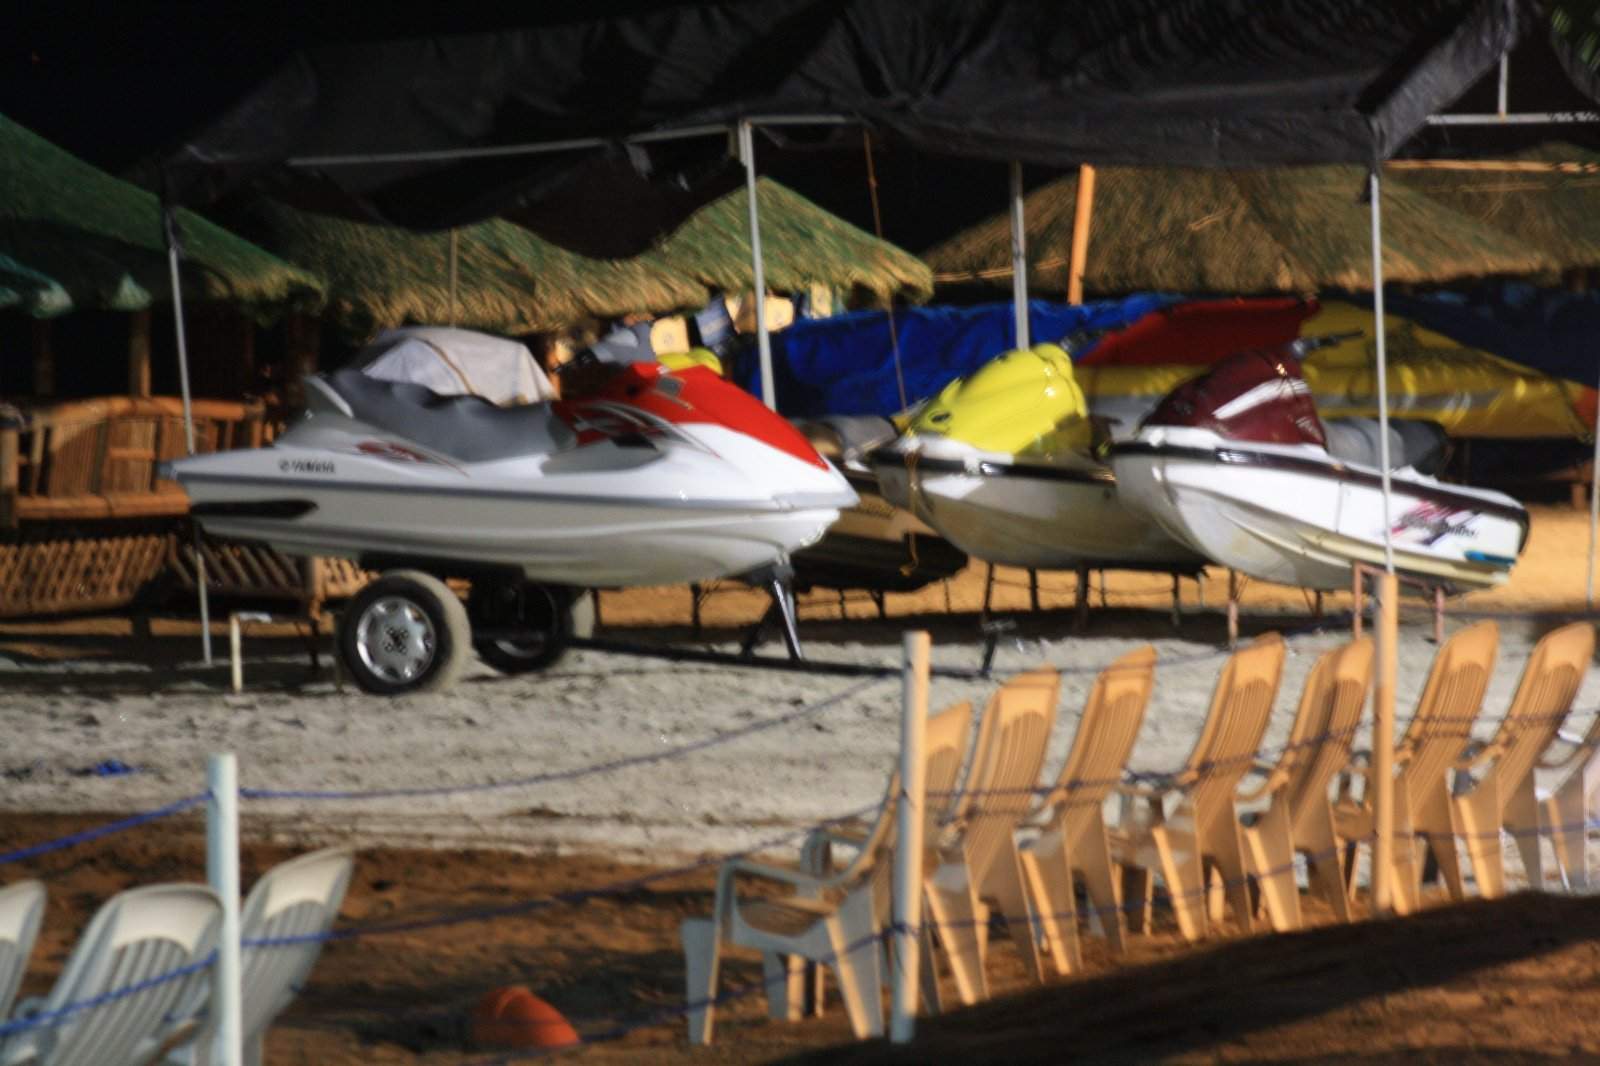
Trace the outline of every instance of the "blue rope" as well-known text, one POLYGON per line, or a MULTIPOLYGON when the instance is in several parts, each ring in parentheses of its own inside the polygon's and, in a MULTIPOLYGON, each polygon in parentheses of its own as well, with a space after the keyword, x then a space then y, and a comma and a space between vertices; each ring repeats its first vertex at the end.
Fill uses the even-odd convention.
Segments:
POLYGON ((200 793, 177 801, 160 808, 136 814, 120 820, 76 833, 0 854, 0 865, 23 861, 48 853, 96 840, 176 814, 207 802, 210 798, 209 793, 200 793))

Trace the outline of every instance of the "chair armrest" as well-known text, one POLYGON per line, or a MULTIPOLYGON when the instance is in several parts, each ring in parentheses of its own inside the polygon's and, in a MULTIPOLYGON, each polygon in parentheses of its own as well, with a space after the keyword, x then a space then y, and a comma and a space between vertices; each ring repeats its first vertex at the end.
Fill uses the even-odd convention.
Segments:
POLYGON ((1454 770, 1465 772, 1503 754, 1504 745, 1498 742, 1483 742, 1475 740, 1469 740, 1460 756, 1453 765, 1454 770))

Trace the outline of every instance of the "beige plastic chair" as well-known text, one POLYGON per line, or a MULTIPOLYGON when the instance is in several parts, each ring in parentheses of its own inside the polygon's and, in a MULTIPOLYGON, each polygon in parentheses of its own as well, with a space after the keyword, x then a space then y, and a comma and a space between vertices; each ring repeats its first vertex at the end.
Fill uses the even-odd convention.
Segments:
POLYGON ((1539 769, 1567 772, 1560 785, 1552 790, 1537 792, 1540 833, 1552 842, 1558 876, 1569 891, 1586 891, 1591 885, 1588 869, 1586 841, 1588 828, 1600 815, 1600 716, 1596 716, 1585 735, 1562 733, 1557 738, 1572 747, 1562 758, 1551 760, 1548 750, 1538 764, 1539 769))
POLYGON ((991 699, 981 720, 971 768, 952 819, 938 846, 938 861, 924 879, 926 919, 950 963, 961 1003, 969 1005, 987 997, 988 900, 998 906, 1018 947, 1036 979, 1043 979, 1037 924, 1026 891, 1015 833, 1020 821, 1034 808, 1034 794, 1055 716, 1060 682, 1058 672, 1041 667, 1008 680, 991 699))
POLYGON ((118 894, 100 908, 75 946, 48 998, 19 1003, 17 1018, 39 1017, 38 1026, 20 1031, 0 1045, 0 1065, 17 1066, 144 1066, 174 1029, 185 1021, 176 1009, 210 987, 211 967, 205 964, 215 951, 222 906, 214 891, 204 885, 168 884, 137 888, 118 894))
POLYGON ((1023 845, 1020 855, 1031 897, 1057 970, 1062 976, 1083 968, 1077 930, 1074 879, 1081 876, 1092 911, 1091 924, 1101 927, 1114 950, 1124 949, 1126 924, 1121 907, 1121 886, 1112 856, 1103 808, 1106 799, 1118 784, 1142 724, 1153 685, 1156 650, 1149 645, 1123 655, 1100 673, 1093 685, 1056 784, 1043 805, 1042 834, 1023 845))
POLYGON ((0 890, 0 1020, 7 1017, 23 976, 42 922, 46 901, 46 890, 41 882, 29 880, 9 885, 0 890))
MULTIPOLYGON (((1419 908, 1424 856, 1430 849, 1445 878, 1459 880, 1459 865, 1450 826, 1450 801, 1447 778, 1470 737, 1471 728, 1479 712, 1497 655, 1498 629, 1493 621, 1483 621, 1458 631, 1437 651, 1415 713, 1395 751, 1395 788, 1394 909, 1401 915, 1413 913, 1419 908), (1441 834, 1418 838, 1423 826, 1446 827, 1441 834)), ((1349 773, 1344 777, 1335 812, 1336 831, 1342 845, 1371 844, 1376 830, 1369 768, 1353 766, 1350 771, 1368 777, 1368 786, 1359 803, 1352 798, 1349 773)), ((1353 877, 1354 859, 1352 846, 1346 878, 1353 877)))
MULTIPOLYGON (((1434 838, 1450 832, 1465 845, 1481 897, 1495 899, 1506 894, 1501 829, 1509 830, 1517 844, 1531 887, 1540 888, 1544 883, 1534 771, 1539 759, 1555 739, 1575 700, 1594 653, 1595 631, 1590 623, 1573 623, 1548 633, 1532 650, 1508 712, 1493 738, 1479 750, 1468 752, 1456 765, 1457 775, 1446 820, 1423 821, 1421 829, 1434 838), (1470 773, 1481 768, 1476 779, 1470 773)), ((1458 867, 1442 867, 1452 898, 1463 899, 1465 894, 1458 867)))
MULTIPOLYGON (((245 1066, 262 1066, 264 1036, 274 1019, 293 1001, 319 957, 324 937, 337 917, 353 872, 353 852, 347 847, 334 847, 296 857, 271 869, 258 880, 241 908, 242 974, 242 1026, 245 1066)), ((215 1028, 207 1023, 199 1028, 193 1040, 169 1054, 169 1062, 183 1066, 212 1066, 215 1028)), ((208 1004, 201 999, 189 1013, 198 1016, 208 1004)))
MULTIPOLYGON (((792 956, 835 971, 844 1004, 857 1037, 882 1034, 882 1019, 879 934, 888 908, 893 864, 887 861, 894 842, 900 785, 898 771, 892 775, 878 818, 861 833, 852 828, 809 836, 803 855, 810 869, 775 866, 738 858, 723 865, 719 874, 712 918, 686 918, 679 929, 685 953, 690 1043, 709 1044, 713 1034, 721 947, 723 943, 757 948, 763 952, 763 971, 772 1016, 795 1021, 800 1017, 803 970, 793 965, 792 956), (736 889, 740 877, 790 886, 791 895, 741 900, 736 889), (842 869, 832 870, 831 849, 835 844, 853 847, 855 854, 842 869)), ((927 791, 949 793, 965 754, 971 731, 971 704, 961 703, 929 719, 925 740, 927 791)))
MULTIPOLYGON (((1280 636, 1269 632, 1233 654, 1222 668, 1204 726, 1183 770, 1155 786, 1119 785, 1116 789, 1126 797, 1123 816, 1111 834, 1113 858, 1121 864, 1161 872, 1183 937, 1192 942, 1206 935, 1208 924, 1208 870, 1216 868, 1238 921, 1247 929, 1252 927, 1252 906, 1246 874, 1245 848, 1235 800, 1240 781, 1251 768, 1268 722, 1281 677, 1286 648, 1280 636), (1142 816, 1134 800, 1145 799, 1142 816)), ((1223 896, 1210 901, 1211 918, 1221 921, 1223 896)))
POLYGON ((1350 921, 1351 913, 1336 835, 1330 785, 1347 763, 1372 681, 1374 642, 1368 636, 1322 654, 1307 677, 1290 736, 1276 765, 1257 767, 1267 776, 1259 787, 1238 796, 1240 802, 1251 803, 1268 797, 1267 809, 1243 820, 1248 869, 1261 889, 1261 901, 1275 931, 1299 929, 1302 919, 1293 859, 1297 852, 1307 857, 1309 885, 1329 902, 1340 921, 1350 921))

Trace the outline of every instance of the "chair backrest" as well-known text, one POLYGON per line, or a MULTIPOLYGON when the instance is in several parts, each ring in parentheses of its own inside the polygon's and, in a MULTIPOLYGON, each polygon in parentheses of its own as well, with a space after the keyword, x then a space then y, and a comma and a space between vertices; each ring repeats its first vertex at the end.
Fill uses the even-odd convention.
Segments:
POLYGON ((351 849, 338 846, 303 855, 275 866, 258 880, 241 908, 242 970, 242 1030, 247 1040, 262 1032, 293 999, 311 971, 323 947, 323 938, 337 917, 351 878, 354 860, 351 849))
POLYGON ((1364 637, 1323 653, 1308 674, 1289 738, 1274 773, 1282 776, 1282 786, 1295 822, 1318 803, 1327 803, 1329 786, 1334 776, 1349 763, 1352 745, 1371 686, 1375 649, 1372 637, 1364 637))
POLYGON ((1396 749, 1396 762, 1410 795, 1419 797, 1443 781, 1470 740, 1470 731, 1479 712, 1495 662, 1498 645, 1498 628, 1493 621, 1482 621, 1458 631, 1437 651, 1413 718, 1396 749))
POLYGON ((928 831, 956 808, 958 798, 956 789, 971 741, 972 709, 970 701, 962 701, 948 707, 928 720, 925 738, 925 773, 926 807, 929 813, 928 831))
POLYGON ((1091 817, 1119 781, 1141 728, 1153 687, 1156 652, 1153 646, 1147 645, 1122 655, 1098 675, 1086 702, 1069 751, 1058 776, 1057 785, 1049 800, 1055 807, 1050 818, 1073 817, 1078 812, 1091 817))
POLYGON ((1506 716, 1491 743, 1501 751, 1488 773, 1497 776, 1507 790, 1521 782, 1555 738, 1573 704, 1594 654, 1595 630, 1590 622, 1576 622, 1557 629, 1543 636, 1531 653, 1506 716))
POLYGON ((978 882, 985 880, 990 865, 1003 853, 1003 847, 1019 820, 1033 807, 1040 770, 1055 717, 1060 683, 1059 675, 1054 669, 1040 668, 1012 677, 991 697, 982 719, 972 766, 961 796, 961 815, 965 824, 961 844, 973 877, 978 882))
POLYGON ((41 882, 30 880, 9 885, 0 890, 0 1020, 7 1018, 23 976, 42 922, 46 901, 46 890, 41 882))
POLYGON ((1189 794, 1197 810, 1233 814, 1232 801, 1240 780, 1252 767, 1266 729, 1281 678, 1286 649, 1280 635, 1269 632, 1231 655, 1220 673, 1205 723, 1187 762, 1185 774, 1193 779, 1189 794))
POLYGON ((26 1035, 37 1049, 37 1066, 114 1066, 144 1062, 154 1049, 153 1042, 179 1019, 175 1007, 191 1000, 197 987, 209 986, 212 966, 206 964, 216 948, 222 907, 215 892, 205 885, 165 884, 130 889, 115 896, 98 910, 74 948, 40 1013, 49 1019, 26 1035))

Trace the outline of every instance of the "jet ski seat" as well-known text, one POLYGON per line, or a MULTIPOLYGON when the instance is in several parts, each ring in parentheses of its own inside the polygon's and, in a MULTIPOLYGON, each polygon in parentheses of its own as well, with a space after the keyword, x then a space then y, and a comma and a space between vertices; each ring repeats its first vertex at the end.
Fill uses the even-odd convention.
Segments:
MULTIPOLYGON (((1435 423, 1410 419, 1392 419, 1389 424, 1390 469, 1411 467, 1423 474, 1434 475, 1441 469, 1447 456, 1448 438, 1444 430, 1435 423)), ((1376 419, 1357 418, 1323 420, 1328 451, 1334 458, 1375 468, 1380 465, 1379 424, 1376 419)))
POLYGON ((350 367, 322 377, 322 381, 347 404, 354 418, 387 431, 441 455, 464 462, 481 462, 532 454, 550 454, 576 446, 576 436, 566 424, 556 418, 548 402, 502 408, 473 394, 442 396, 422 386, 374 378, 350 367))

